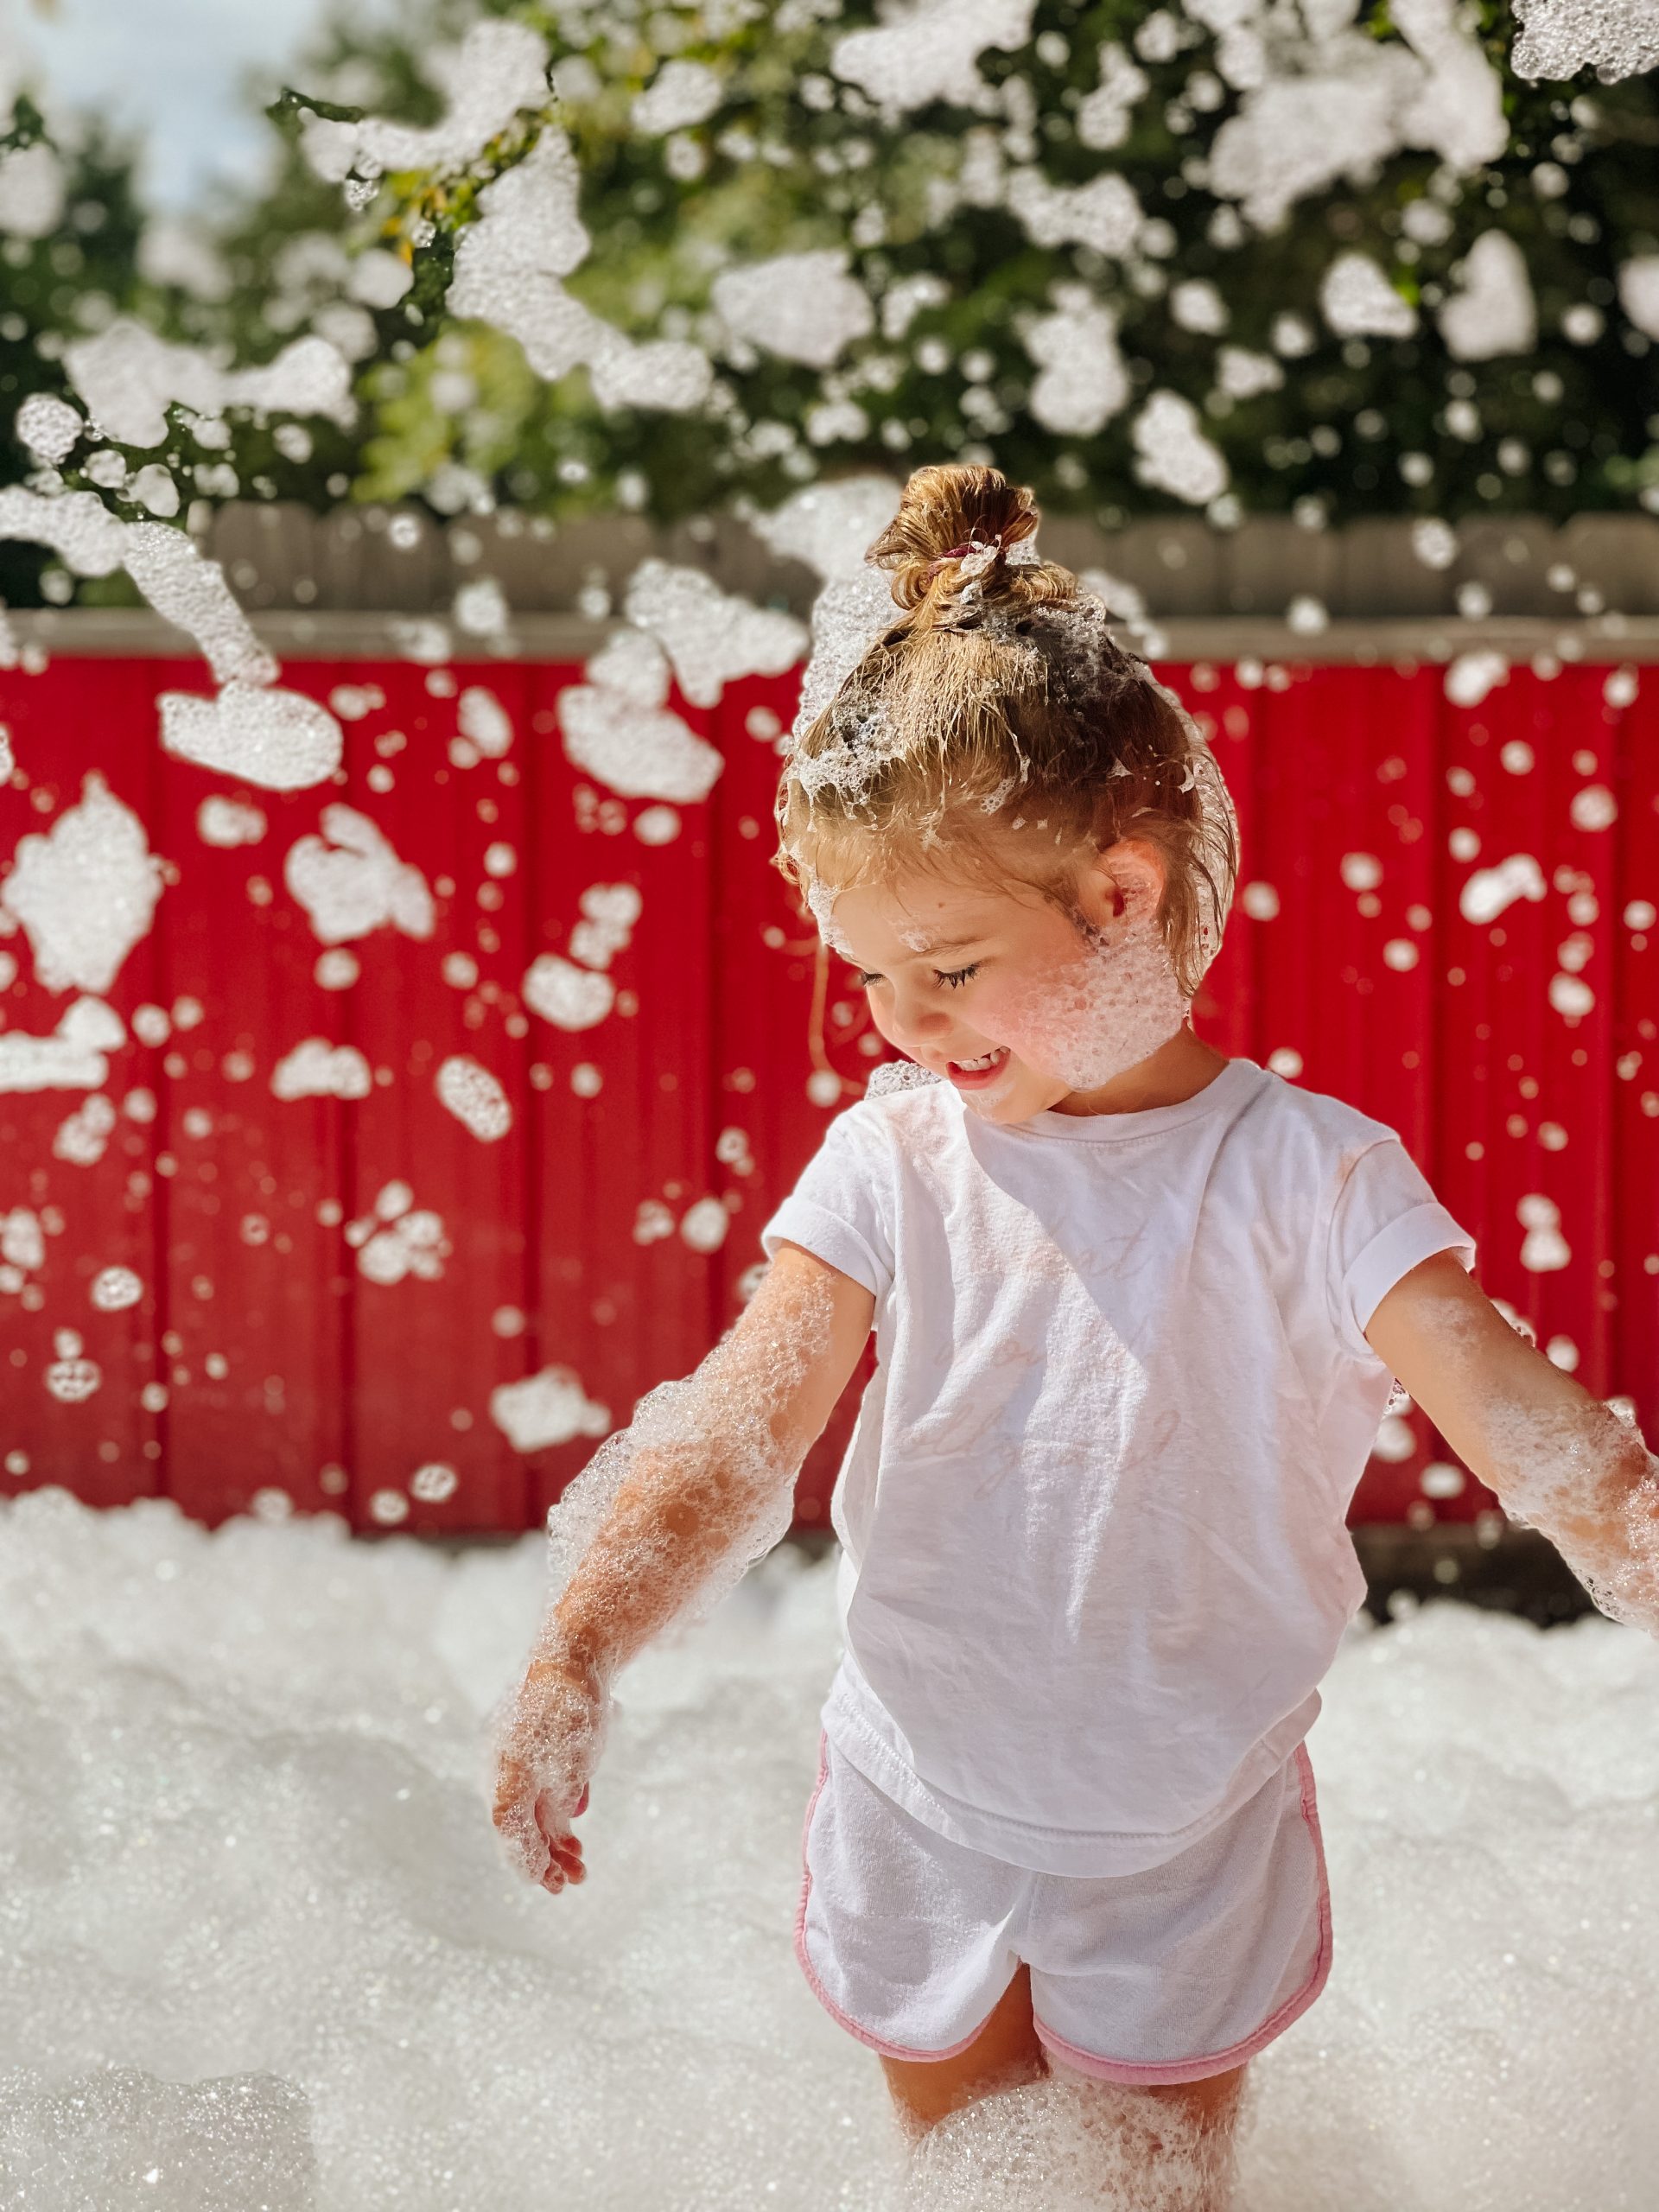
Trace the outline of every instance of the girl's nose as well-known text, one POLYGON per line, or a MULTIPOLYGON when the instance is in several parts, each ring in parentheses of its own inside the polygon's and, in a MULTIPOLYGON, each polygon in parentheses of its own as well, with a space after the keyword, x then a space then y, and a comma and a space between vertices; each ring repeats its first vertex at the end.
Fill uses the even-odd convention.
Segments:
POLYGON ((923 1043, 939 1039, 948 1033, 951 1026, 950 1019, 945 1010, 929 1005, 924 1000, 895 995, 893 1009, 893 1023, 906 1042, 923 1043))

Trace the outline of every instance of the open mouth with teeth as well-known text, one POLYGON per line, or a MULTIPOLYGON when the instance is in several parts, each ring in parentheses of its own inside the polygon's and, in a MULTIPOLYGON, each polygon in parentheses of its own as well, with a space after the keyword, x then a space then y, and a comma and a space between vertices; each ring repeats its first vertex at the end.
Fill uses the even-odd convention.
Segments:
POLYGON ((949 1064, 949 1073, 953 1081, 968 1081, 987 1078, 1000 1071, 1008 1057, 1008 1048, 999 1046, 973 1059, 963 1061, 951 1060, 949 1064))

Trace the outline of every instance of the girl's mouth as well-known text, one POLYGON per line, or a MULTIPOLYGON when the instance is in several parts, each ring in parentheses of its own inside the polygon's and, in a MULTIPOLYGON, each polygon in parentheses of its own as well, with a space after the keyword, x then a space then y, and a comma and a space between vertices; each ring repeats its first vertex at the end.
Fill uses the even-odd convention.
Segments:
POLYGON ((951 1060, 948 1065, 949 1078, 960 1088, 971 1089, 982 1087, 994 1080, 1000 1073, 1008 1057, 1008 1048, 1000 1047, 966 1063, 951 1060))

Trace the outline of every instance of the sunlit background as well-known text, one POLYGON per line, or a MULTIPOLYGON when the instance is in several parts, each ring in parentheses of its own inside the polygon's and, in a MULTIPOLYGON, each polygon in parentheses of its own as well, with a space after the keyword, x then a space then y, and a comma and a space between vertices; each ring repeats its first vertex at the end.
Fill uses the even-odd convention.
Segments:
MULTIPOLYGON (((893 609, 863 555, 921 461, 992 462, 1038 495, 1040 551, 1072 567, 1186 703, 1233 791, 1244 863, 1225 943, 1194 1010, 1202 1034, 1390 1123, 1480 1246, 1480 1281, 1555 1363, 1655 1435, 1659 1408, 1659 40, 1643 11, 1582 0, 1103 0, 369 6, 10 3, 0 33, 0 1766, 10 1860, 0 2012, 0 2172, 34 2212, 265 2204, 275 2211, 889 2204, 898 2177, 874 2064, 817 2012, 787 1955, 800 1822, 835 1643, 824 1523, 856 1384, 800 1476, 798 1536, 704 1630, 632 1674, 590 1819, 588 1889, 554 1907, 503 1872, 481 1807, 480 1737, 537 1618, 545 1511, 645 1389, 693 1367, 753 1288, 760 1223, 886 1048, 769 860, 779 755, 893 609)), ((1407 1402, 1384 1420, 1351 1516, 1372 1588, 1313 1739, 1337 1903, 1337 1967, 1319 2007, 1258 2063, 1240 2212, 1548 2212, 1643 2201, 1658 2149, 1632 2065, 1651 2042, 1650 1819, 1659 1787, 1649 1643, 1607 1624, 1407 1402)), ((999 2204, 1052 2208, 1038 2100, 999 2204)), ((934 2201, 965 2212, 985 2186, 972 2142, 934 2201)))

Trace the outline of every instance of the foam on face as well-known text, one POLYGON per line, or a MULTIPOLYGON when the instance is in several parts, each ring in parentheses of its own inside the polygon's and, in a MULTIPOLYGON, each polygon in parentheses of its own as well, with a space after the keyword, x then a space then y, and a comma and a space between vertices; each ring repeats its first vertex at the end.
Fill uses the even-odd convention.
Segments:
POLYGON ((1099 926, 1078 922, 1079 950, 1076 961, 1033 979, 1024 1008, 1018 1050, 1030 1065, 1065 1081, 1073 1091, 1098 1089, 1148 1057, 1180 1032, 1189 1007, 1177 980, 1161 927, 1147 904, 1128 906, 1119 920, 1099 926))

